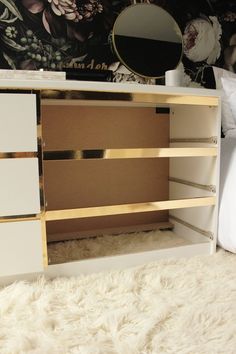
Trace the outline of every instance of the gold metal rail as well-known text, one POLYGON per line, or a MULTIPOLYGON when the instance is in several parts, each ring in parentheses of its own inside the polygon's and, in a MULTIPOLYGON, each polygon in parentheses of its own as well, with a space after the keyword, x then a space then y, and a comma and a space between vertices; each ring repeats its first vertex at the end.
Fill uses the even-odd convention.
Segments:
POLYGON ((214 185, 206 185, 193 182, 177 178, 171 177, 169 177, 169 181, 172 182, 178 183, 186 185, 200 189, 206 190, 212 192, 212 193, 216 193, 216 186, 214 185))
POLYGON ((212 240, 214 239, 214 235, 211 231, 207 231, 197 227, 179 218, 172 215, 169 215, 169 218, 189 228, 196 232, 201 234, 212 240))
POLYGON ((208 138, 172 138, 169 140, 171 144, 172 143, 180 143, 184 142, 189 143, 202 143, 217 144, 217 136, 212 136, 208 138))

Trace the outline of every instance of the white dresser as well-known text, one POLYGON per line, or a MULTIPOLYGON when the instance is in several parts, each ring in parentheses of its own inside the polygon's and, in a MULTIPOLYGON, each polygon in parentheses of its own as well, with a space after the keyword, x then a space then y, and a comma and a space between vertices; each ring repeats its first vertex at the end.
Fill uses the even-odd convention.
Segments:
POLYGON ((220 91, 144 85, 66 81, 0 80, 0 87, 0 198, 0 275, 2 279, 22 277, 43 273, 50 276, 86 273, 112 268, 133 266, 165 257, 191 256, 198 254, 210 254, 215 251, 217 234, 221 110, 220 105, 220 91), (174 239, 176 234, 186 240, 186 245, 149 250, 141 252, 58 264, 48 264, 47 243, 79 237, 91 237, 101 233, 149 230, 154 228, 171 230, 174 239))

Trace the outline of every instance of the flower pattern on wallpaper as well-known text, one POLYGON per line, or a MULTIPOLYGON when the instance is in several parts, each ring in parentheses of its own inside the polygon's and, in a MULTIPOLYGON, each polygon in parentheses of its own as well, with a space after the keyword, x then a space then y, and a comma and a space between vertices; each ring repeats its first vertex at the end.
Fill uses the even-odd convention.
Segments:
POLYGON ((45 28, 48 33, 56 36, 60 36, 61 32, 61 27, 66 27, 67 35, 72 38, 74 37, 80 40, 84 40, 82 33, 79 26, 75 26, 76 23, 81 22, 92 21, 96 15, 103 12, 103 6, 99 0, 89 0, 83 3, 77 4, 76 0, 49 0, 45 1, 41 0, 22 0, 22 5, 28 9, 32 14, 42 13, 42 21, 45 28))
MULTIPOLYGON (((87 65, 94 66, 90 68, 96 69, 96 62, 99 44, 101 48, 111 46, 108 43, 108 36, 111 30, 114 21, 115 7, 107 0, 83 0, 79 1, 73 0, 22 0, 18 1, 8 0, 0 0, 0 24, 1 66, 20 69, 35 69, 44 68, 48 70, 60 70, 64 67, 76 66, 83 69, 87 65)), ((107 54, 97 61, 104 61, 103 68, 107 68, 106 60, 109 55, 114 60, 112 53, 107 54)), ((109 57, 107 61, 112 61, 109 57)))
POLYGON ((208 18, 199 18, 191 20, 187 25, 184 31, 183 37, 184 49, 184 53, 190 61, 197 62, 206 61, 207 64, 214 64, 220 56, 221 52, 221 46, 220 41, 222 33, 222 28, 217 18, 212 16, 208 18))
POLYGON ((184 18, 180 21, 182 25, 184 50, 183 63, 185 67, 185 73, 188 74, 191 80, 202 85, 206 85, 205 73, 209 67, 213 65, 221 67, 231 71, 236 72, 236 67, 235 63, 236 59, 235 43, 236 31, 236 1, 232 0, 208 0, 190 1, 183 0, 182 6, 186 6, 184 18))
MULTIPOLYGON (((168 10, 178 23, 182 31, 184 48, 183 63, 186 76, 189 82, 204 85, 204 72, 211 65, 219 66, 236 72, 236 0, 230 0, 84 0, 0 0, 0 67, 16 69, 31 69, 62 70, 67 67, 72 67, 82 69, 94 69, 98 70, 111 69, 115 72, 115 80, 120 81, 125 80, 143 83, 145 80, 127 72, 117 62, 117 58, 113 52, 111 42, 111 33, 114 22, 119 13, 126 7, 137 2, 154 3, 168 10)), ((145 54, 140 47, 140 56, 145 54)))

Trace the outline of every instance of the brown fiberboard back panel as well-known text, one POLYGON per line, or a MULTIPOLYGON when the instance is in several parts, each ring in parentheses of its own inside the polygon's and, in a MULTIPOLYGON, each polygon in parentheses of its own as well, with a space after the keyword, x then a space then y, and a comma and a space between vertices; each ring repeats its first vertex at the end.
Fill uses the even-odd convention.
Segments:
MULTIPOLYGON (((168 199, 169 191, 168 177, 169 173, 169 158, 151 159, 143 159, 97 159, 44 161, 45 194, 47 203, 47 210, 74 208, 144 202, 168 199)), ((44 151, 77 150, 115 148, 136 148, 169 147, 169 116, 165 114, 157 114, 154 108, 64 106, 42 106, 43 139, 45 144, 44 151)), ((77 230, 79 236, 99 234, 99 230, 120 230, 125 233, 125 227, 131 231, 133 225, 134 230, 144 227, 148 224, 152 224, 162 221, 167 221, 169 212, 165 212, 143 213, 71 220, 52 222, 47 223, 48 241, 53 240, 71 238, 70 234, 76 235, 77 230)))
POLYGON ((75 106, 42 106, 42 118, 44 147, 45 151, 84 149, 128 148, 168 147, 169 131, 169 120, 167 114, 156 114, 155 108, 135 107, 97 107, 75 106))

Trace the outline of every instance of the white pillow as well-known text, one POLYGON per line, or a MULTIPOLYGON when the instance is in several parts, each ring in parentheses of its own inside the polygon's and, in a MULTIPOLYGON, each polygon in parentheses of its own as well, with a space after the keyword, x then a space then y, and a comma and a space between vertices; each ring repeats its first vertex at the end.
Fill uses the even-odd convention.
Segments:
POLYGON ((222 89, 222 84, 221 79, 224 78, 236 78, 236 73, 234 73, 232 72, 218 67, 212 66, 213 71, 216 84, 216 89, 222 89))
POLYGON ((221 118, 222 130, 225 136, 226 137, 232 129, 236 129, 236 123, 234 119, 233 115, 228 98, 224 89, 222 89, 221 102, 222 109, 221 110, 221 114, 222 114, 221 118))
POLYGON ((222 78, 221 80, 222 82, 223 90, 226 95, 232 114, 236 126, 236 78, 222 78))
POLYGON ((236 129, 236 109, 235 112, 235 116, 233 113, 231 105, 231 100, 229 100, 228 94, 229 90, 233 89, 233 85, 230 84, 230 89, 228 84, 227 83, 228 80, 232 80, 236 83, 236 74, 232 72, 217 67, 213 67, 213 70, 216 83, 216 89, 222 89, 222 128, 223 132, 226 137, 230 130, 235 129, 236 129))

